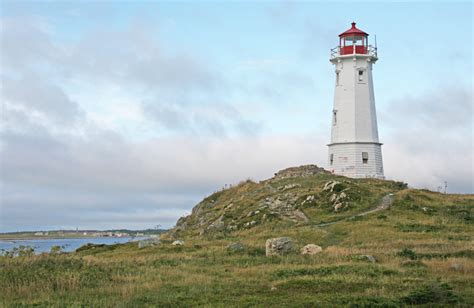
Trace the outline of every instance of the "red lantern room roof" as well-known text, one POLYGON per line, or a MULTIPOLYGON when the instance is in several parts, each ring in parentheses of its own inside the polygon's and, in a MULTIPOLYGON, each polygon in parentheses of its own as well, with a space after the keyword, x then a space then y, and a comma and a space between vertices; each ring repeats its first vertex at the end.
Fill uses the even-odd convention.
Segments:
POLYGON ((348 30, 340 34, 339 37, 343 37, 350 36, 359 35, 368 36, 369 34, 357 28, 356 27, 356 23, 354 22, 352 22, 352 27, 348 30))

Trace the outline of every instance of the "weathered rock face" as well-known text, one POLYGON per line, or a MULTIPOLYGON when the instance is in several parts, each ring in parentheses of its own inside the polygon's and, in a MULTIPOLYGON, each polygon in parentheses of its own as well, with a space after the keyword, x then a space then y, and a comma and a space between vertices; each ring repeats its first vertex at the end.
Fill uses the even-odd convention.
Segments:
POLYGON ((220 231, 225 229, 224 217, 221 215, 218 219, 211 223, 207 228, 209 230, 213 230, 220 231))
POLYGON ((139 249, 147 247, 151 247, 160 245, 160 238, 158 237, 154 237, 156 238, 152 238, 141 240, 138 243, 138 247, 139 249))
POLYGON ((318 254, 323 251, 322 247, 319 246, 314 244, 308 244, 302 248, 301 253, 303 255, 313 255, 318 254))
POLYGON ((323 191, 332 193, 330 197, 329 196, 329 201, 331 202, 335 212, 339 211, 347 206, 347 203, 348 195, 344 192, 348 190, 341 182, 335 181, 330 181, 324 184, 323 191))
POLYGON ((266 243, 266 256, 276 256, 285 255, 291 253, 293 250, 293 241, 291 238, 287 237, 281 237, 277 238, 272 238, 267 240, 266 243))

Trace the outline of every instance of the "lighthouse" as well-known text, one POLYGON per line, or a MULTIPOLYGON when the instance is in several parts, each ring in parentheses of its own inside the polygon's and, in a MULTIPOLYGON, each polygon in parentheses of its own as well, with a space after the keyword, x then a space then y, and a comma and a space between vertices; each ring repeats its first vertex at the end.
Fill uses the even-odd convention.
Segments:
POLYGON ((331 50, 330 62, 335 66, 335 87, 333 108, 332 113, 331 142, 328 146, 329 150, 329 168, 333 173, 354 178, 384 178, 384 174, 381 149, 378 133, 372 71, 373 64, 378 60, 376 47, 368 45, 368 34, 357 28, 354 21, 351 28, 339 35, 339 45, 331 50))

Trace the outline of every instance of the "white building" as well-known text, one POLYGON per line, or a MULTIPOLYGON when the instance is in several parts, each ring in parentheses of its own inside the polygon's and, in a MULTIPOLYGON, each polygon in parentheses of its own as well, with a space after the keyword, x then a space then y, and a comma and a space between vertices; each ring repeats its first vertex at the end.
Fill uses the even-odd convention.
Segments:
POLYGON ((329 145, 329 169, 336 174, 356 178, 365 178, 369 177, 384 178, 381 148, 382 143, 379 142, 372 74, 372 66, 378 60, 376 47, 368 45, 368 34, 356 28, 355 23, 352 23, 352 28, 339 35, 340 39, 339 46, 331 50, 331 57, 330 62, 334 64, 336 76, 334 102, 332 117, 331 143, 329 145))

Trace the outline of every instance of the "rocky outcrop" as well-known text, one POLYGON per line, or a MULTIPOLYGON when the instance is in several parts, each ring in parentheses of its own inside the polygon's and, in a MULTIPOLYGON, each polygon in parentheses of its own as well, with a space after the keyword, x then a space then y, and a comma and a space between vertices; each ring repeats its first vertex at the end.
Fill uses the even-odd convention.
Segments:
POLYGON ((333 175, 321 168, 314 165, 309 165, 285 169, 276 173, 274 177, 257 183, 251 180, 243 181, 236 185, 224 185, 223 189, 215 192, 195 206, 190 215, 179 219, 175 227, 166 234, 171 241, 191 234, 212 238, 225 236, 227 234, 247 230, 265 228, 268 224, 291 223, 297 225, 306 224, 315 220, 313 215, 324 212, 328 208, 336 212, 346 212, 357 206, 359 200, 368 194, 371 189, 368 185, 354 180, 333 175))
POLYGON ((347 202, 348 196, 345 192, 350 188, 346 188, 341 182, 337 181, 330 181, 326 183, 325 184, 322 191, 332 193, 329 198, 329 202, 331 202, 334 210, 336 212, 344 208, 348 205, 347 202))
POLYGON ((267 240, 265 245, 266 249, 266 256, 277 256, 286 255, 292 252, 293 250, 293 241, 291 238, 287 237, 280 237, 278 238, 272 238, 267 240))
POLYGON ((211 223, 207 228, 207 230, 221 231, 225 229, 224 217, 221 215, 218 219, 211 223))
POLYGON ((274 179, 282 179, 294 177, 305 177, 310 176, 321 173, 329 173, 328 171, 324 170, 324 168, 319 167, 315 165, 303 165, 305 166, 293 167, 281 170, 276 173, 275 174, 274 179))

